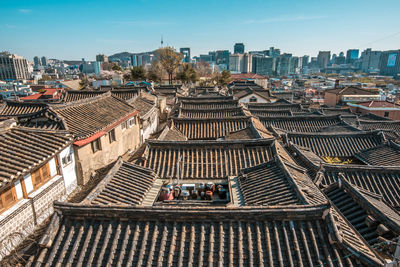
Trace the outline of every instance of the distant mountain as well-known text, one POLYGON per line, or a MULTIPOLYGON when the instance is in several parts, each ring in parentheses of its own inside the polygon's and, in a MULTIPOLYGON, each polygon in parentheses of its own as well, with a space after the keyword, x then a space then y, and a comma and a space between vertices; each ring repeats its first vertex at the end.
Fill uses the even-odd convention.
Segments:
POLYGON ((108 56, 109 60, 113 60, 118 59, 122 60, 124 58, 129 58, 132 54, 133 56, 133 53, 127 52, 120 52, 122 53, 117 53, 109 56, 109 58, 108 56))

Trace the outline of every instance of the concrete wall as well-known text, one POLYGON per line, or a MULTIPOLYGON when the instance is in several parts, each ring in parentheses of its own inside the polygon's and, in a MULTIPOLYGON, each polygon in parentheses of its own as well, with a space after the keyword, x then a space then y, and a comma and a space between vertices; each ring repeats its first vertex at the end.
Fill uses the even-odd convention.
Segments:
POLYGON ((109 164, 120 156, 124 154, 129 150, 134 151, 140 144, 140 130, 137 118, 135 116, 136 123, 129 128, 129 124, 125 130, 122 130, 121 124, 115 127, 115 134, 116 140, 112 143, 109 142, 109 135, 107 134, 100 137, 101 146, 101 150, 97 151, 93 153, 90 143, 80 147, 74 145, 74 153, 76 162, 78 178, 78 185, 86 184, 94 171, 109 164))
POLYGON ((69 195, 77 186, 77 176, 75 160, 74 154, 74 150, 72 146, 70 146, 61 151, 59 155, 59 160, 63 177, 66 190, 66 194, 69 195), (72 161, 64 165, 62 159, 68 156, 68 155, 72 155, 70 157, 72 161))
POLYGON ((143 129, 142 130, 142 143, 146 141, 145 140, 149 138, 151 134, 157 131, 159 122, 158 111, 157 109, 153 109, 153 110, 148 118, 143 120, 142 124, 143 129))

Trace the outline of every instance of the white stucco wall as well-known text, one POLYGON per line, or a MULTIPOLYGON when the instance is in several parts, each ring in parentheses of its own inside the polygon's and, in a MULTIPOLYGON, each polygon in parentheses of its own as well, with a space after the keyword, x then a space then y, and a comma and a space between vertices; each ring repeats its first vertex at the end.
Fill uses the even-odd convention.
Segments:
POLYGON ((251 94, 249 95, 244 97, 240 99, 239 100, 240 103, 250 103, 250 98, 255 97, 257 98, 257 102, 253 102, 256 103, 268 103, 268 101, 267 101, 263 98, 262 98, 259 96, 255 94, 251 94))
POLYGON ((75 165, 74 150, 72 146, 70 146, 61 151, 59 155, 60 157, 59 159, 63 176, 67 195, 69 194, 76 188, 77 184, 77 177, 75 165), (71 162, 65 165, 63 163, 62 159, 70 154, 71 154, 71 162))

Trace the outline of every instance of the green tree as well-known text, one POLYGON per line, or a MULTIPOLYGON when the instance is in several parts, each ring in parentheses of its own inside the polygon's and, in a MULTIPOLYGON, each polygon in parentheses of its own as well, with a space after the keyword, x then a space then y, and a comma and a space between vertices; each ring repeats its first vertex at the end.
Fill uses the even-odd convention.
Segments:
POLYGON ((172 84, 173 76, 174 72, 176 71, 178 67, 181 63, 183 57, 182 54, 176 52, 174 48, 170 47, 164 47, 166 48, 161 48, 157 49, 155 55, 156 55, 156 59, 161 65, 168 75, 169 84, 172 84))
POLYGON ((217 77, 217 84, 221 86, 226 86, 230 83, 231 79, 231 74, 229 70, 223 70, 217 77))
POLYGON ((196 72, 190 64, 184 64, 181 68, 177 73, 176 76, 177 80, 179 80, 183 83, 187 83, 186 84, 190 82, 195 83, 197 79, 197 74, 196 72))
POLYGON ((131 79, 134 80, 145 80, 146 78, 146 73, 145 69, 141 66, 138 67, 134 66, 131 70, 131 79))
POLYGON ((116 65, 113 65, 111 69, 115 71, 122 71, 122 69, 119 65, 115 64, 116 65))

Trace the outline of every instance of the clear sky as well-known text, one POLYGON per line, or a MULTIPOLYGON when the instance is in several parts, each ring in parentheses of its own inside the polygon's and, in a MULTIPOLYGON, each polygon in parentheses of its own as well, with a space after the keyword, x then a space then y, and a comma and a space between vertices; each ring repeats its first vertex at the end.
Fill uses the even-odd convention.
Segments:
POLYGON ((62 59, 82 59, 93 60, 98 52, 109 55, 118 52, 141 52, 155 49, 160 46, 160 39, 163 35, 165 45, 180 47, 190 47, 193 55, 220 49, 228 49, 232 51, 235 42, 244 42, 246 51, 268 49, 271 45, 296 56, 308 55, 316 56, 319 50, 331 50, 333 54, 352 48, 364 49, 368 47, 378 50, 400 49, 400 0, 338 0, 334 1, 318 0, 259 0, 253 1, 237 0, 133 0, 129 1, 111 0, 68 0, 0 0, 0 50, 6 50, 23 56, 30 60, 36 55, 62 59))

